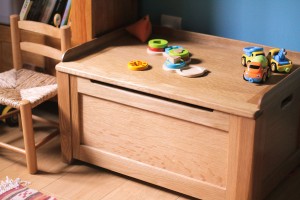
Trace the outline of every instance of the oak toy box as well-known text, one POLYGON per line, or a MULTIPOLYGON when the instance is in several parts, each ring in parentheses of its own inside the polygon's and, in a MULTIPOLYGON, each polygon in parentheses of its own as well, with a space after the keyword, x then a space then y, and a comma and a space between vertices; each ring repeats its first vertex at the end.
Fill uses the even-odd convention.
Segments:
POLYGON ((192 62, 199 62, 210 71, 207 75, 199 78, 188 78, 164 71, 161 65, 166 61, 163 57, 149 55, 146 50, 146 46, 124 32, 116 32, 70 50, 66 55, 75 59, 67 59, 57 65, 58 101, 60 112, 60 126, 63 158, 68 162, 77 159, 90 163, 166 188, 204 200, 263 200, 300 162, 300 68, 299 52, 289 52, 295 66, 290 74, 275 73, 263 86, 246 82, 241 77, 244 68, 240 62, 240 51, 245 46, 255 45, 250 43, 183 31, 170 31, 157 27, 155 38, 164 38, 174 44, 186 47, 192 52, 192 62), (129 70, 126 65, 133 58, 147 61, 151 66, 150 70, 140 72, 129 70), (98 50, 83 57, 83 53, 91 46, 98 50))

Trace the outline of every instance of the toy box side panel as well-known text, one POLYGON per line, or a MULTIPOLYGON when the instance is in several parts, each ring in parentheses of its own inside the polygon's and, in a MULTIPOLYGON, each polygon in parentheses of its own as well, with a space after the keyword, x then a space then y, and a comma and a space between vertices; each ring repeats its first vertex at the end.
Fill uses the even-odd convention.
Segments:
POLYGON ((21 0, 1 0, 0 3, 0 23, 5 24, 9 24, 9 16, 12 14, 19 14, 22 6, 23 5, 23 1, 21 0))
POLYGON ((257 155, 262 159, 257 161, 258 165, 260 165, 259 170, 255 173, 260 173, 263 197, 267 194, 300 163, 300 145, 299 141, 300 135, 300 129, 299 125, 300 117, 300 74, 298 69, 295 73, 290 75, 270 91, 262 101, 262 115, 257 120, 259 127, 258 133, 261 140, 257 149, 257 155))

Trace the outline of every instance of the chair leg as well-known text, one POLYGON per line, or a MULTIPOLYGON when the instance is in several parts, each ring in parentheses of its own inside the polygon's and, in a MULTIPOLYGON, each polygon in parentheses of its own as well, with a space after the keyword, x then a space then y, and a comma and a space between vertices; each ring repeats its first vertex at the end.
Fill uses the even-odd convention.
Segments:
POLYGON ((21 116, 19 112, 18 117, 18 126, 20 131, 22 131, 22 127, 21 116))
POLYGON ((32 114, 31 105, 29 101, 25 100, 23 100, 20 105, 21 122, 22 126, 24 141, 26 156, 27 167, 30 174, 33 174, 37 172, 37 160, 35 142, 33 130, 32 118, 32 114))

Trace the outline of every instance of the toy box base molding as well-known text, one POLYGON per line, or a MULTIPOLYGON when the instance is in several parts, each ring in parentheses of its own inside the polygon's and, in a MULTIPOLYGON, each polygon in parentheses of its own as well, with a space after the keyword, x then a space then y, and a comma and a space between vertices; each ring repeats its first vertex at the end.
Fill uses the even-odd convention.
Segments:
POLYGON ((0 24, 4 24, 8 25, 10 22, 9 23, 9 18, 11 14, 19 14, 22 6, 23 5, 23 1, 21 0, 1 0, 0 3, 0 24))

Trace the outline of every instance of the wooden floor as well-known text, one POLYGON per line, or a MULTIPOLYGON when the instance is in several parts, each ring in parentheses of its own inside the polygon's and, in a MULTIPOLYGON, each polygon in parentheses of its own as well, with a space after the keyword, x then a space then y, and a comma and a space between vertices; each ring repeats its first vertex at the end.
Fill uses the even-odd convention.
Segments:
MULTIPOLYGON (((178 200, 195 199, 190 197, 158 187, 109 171, 105 169, 77 161, 71 165, 67 165, 61 161, 59 136, 52 141, 38 150, 38 158, 39 172, 35 175, 29 175, 26 168, 24 156, 0 148, 0 180, 4 180, 6 176, 13 178, 19 177, 23 180, 32 182, 29 186, 40 191, 53 196, 60 200, 117 200, 121 199, 140 200, 178 200)), ((283 182, 266 200, 300 200, 300 167, 290 175, 288 179, 283 182)), ((0 124, 0 141, 9 141, 22 147, 22 142, 20 133, 17 128, 10 128, 3 124, 0 124)), ((37 139, 53 129, 36 124, 36 136, 37 139)), ((49 117, 56 118, 55 113, 49 117)))

